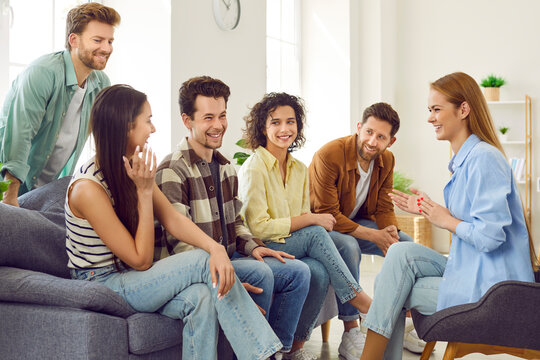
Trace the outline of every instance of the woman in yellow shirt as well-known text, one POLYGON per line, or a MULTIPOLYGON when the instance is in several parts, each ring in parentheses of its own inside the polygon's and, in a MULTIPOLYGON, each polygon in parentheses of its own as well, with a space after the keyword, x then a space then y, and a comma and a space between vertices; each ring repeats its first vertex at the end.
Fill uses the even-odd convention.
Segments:
POLYGON ((302 311, 295 335, 295 339, 289 354, 284 354, 284 359, 308 359, 312 358, 302 349, 304 343, 309 337, 322 306, 330 282, 338 297, 343 303, 347 301, 364 313, 369 309, 371 299, 361 288, 351 274, 328 234, 336 222, 331 214, 314 214, 310 212, 308 173, 306 166, 289 153, 304 144, 303 129, 305 113, 301 99, 284 93, 270 93, 254 106, 246 119, 245 139, 248 145, 255 152, 243 165, 239 173, 239 195, 243 203, 241 214, 254 236, 261 238, 269 248, 284 251, 303 261, 309 266, 311 273, 310 289, 302 311))

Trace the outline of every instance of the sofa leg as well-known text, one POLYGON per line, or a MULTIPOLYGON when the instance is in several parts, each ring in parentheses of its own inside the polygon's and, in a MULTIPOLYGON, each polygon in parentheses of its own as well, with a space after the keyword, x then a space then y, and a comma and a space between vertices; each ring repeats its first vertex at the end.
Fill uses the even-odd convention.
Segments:
POLYGON ((436 341, 431 341, 433 342, 428 342, 425 347, 420 358, 420 360, 428 360, 430 357, 433 351, 436 344, 436 341))
POLYGON ((329 320, 322 324, 321 323, 321 327, 322 339, 323 343, 327 343, 329 338, 330 326, 330 321, 332 320, 329 320))

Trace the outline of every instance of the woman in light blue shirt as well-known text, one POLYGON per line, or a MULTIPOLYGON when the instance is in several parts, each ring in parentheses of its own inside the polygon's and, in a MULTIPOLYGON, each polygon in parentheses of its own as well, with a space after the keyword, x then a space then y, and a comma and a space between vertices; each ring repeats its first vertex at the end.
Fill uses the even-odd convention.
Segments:
POLYGON ((445 207, 431 200, 425 193, 411 189, 416 195, 408 195, 395 190, 391 196, 396 205, 404 211, 422 215, 437 227, 449 230, 452 234, 452 243, 448 258, 433 250, 414 243, 397 243, 390 247, 381 271, 376 280, 373 300, 364 325, 369 329, 362 359, 401 359, 401 347, 405 310, 413 308, 426 315, 453 306, 477 301, 493 285, 504 280, 534 281, 533 269, 536 263, 533 245, 514 177, 497 136, 486 102, 475 79, 464 73, 454 73, 443 77, 431 84, 428 102, 429 117, 428 122, 434 126, 437 139, 449 141, 454 154, 449 164, 452 177, 444 189, 445 207))

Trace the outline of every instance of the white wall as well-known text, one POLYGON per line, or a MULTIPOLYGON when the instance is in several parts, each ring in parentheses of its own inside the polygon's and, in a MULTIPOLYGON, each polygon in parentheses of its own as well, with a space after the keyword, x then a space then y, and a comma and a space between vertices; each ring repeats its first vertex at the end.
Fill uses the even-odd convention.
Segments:
POLYGON ((122 19, 115 32, 114 50, 109 60, 106 70, 112 84, 124 83, 132 86, 136 89, 147 94, 152 110, 152 120, 157 130, 151 137, 149 142, 152 148, 156 153, 159 161, 170 152, 171 145, 169 133, 171 116, 170 105, 171 51, 170 47, 171 31, 171 17, 170 0, 154 0, 150 9, 148 0, 106 0, 103 4, 114 8, 118 12, 122 19), (147 16, 150 10, 152 16, 147 16))
POLYGON ((171 55, 172 66, 171 77, 169 85, 171 102, 170 109, 172 115, 171 142, 174 147, 187 132, 181 121, 178 104, 178 91, 182 83, 193 76, 208 75, 224 81, 232 89, 228 104, 228 128, 221 151, 228 157, 232 158, 233 153, 241 149, 233 144, 241 137, 241 130, 244 126, 243 118, 254 104, 261 99, 266 90, 266 1, 241 1, 241 18, 237 28, 231 31, 220 30, 214 21, 212 10, 212 1, 171 0, 172 8, 171 55))
MULTIPOLYGON (((397 135, 398 140, 392 149, 396 157, 396 167, 415 179, 415 184, 426 191, 437 201, 443 203, 442 189, 449 178, 447 165, 450 156, 449 143, 436 141, 432 126, 427 124, 427 97, 429 83, 450 72, 463 71, 478 79, 492 72, 502 75, 509 82, 501 90, 501 99, 523 99, 524 94, 529 94, 533 100, 533 184, 538 176, 540 129, 534 124, 538 123, 538 99, 540 95, 540 50, 536 38, 540 31, 540 24, 537 20, 537 15, 540 11, 540 2, 533 0, 508 1, 504 0, 458 0, 450 2, 427 0, 402 1, 384 0, 382 7, 391 6, 378 15, 383 26, 380 47, 394 47, 395 64, 384 64, 382 57, 379 63, 383 74, 387 72, 395 76, 381 80, 380 87, 385 88, 392 82, 395 87, 393 93, 387 95, 381 90, 381 100, 392 100, 401 117, 402 127, 397 135), (384 37, 384 24, 393 23, 386 21, 389 14, 391 20, 395 15, 395 42, 391 41, 392 35, 384 37)), ((435 247, 443 252, 448 249, 448 237, 444 231, 435 231, 435 247)), ((533 185, 532 202, 533 225, 540 209, 539 194, 533 185)), ((517 122, 523 122, 524 114, 517 109, 515 118, 504 119, 510 127, 518 127, 517 122)), ((540 224, 538 220, 532 229, 536 243, 540 245, 540 224)), ((372 2, 365 0, 360 10, 373 7, 372 2)), ((377 16, 376 12, 355 15, 363 18, 377 16)), ((362 31, 373 31, 373 28, 360 27, 362 31)), ((362 92, 361 100, 371 95, 362 92)), ((361 48, 367 45, 361 42, 361 48)))
POLYGON ((307 142, 302 149, 293 154, 305 163, 309 164, 315 151, 331 140, 349 134, 350 104, 350 55, 349 0, 335 0, 330 2, 323 0, 302 1, 301 11, 302 35, 301 46, 302 50, 301 81, 302 96, 305 101, 307 112, 307 126, 304 131, 307 142))

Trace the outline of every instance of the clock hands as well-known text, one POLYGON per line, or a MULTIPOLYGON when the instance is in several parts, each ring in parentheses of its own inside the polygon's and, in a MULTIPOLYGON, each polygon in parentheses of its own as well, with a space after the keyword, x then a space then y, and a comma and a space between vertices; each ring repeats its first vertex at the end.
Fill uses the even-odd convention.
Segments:
POLYGON ((228 11, 230 9, 231 3, 232 0, 231 0, 227 3, 225 0, 222 0, 222 1, 225 5, 228 11))

